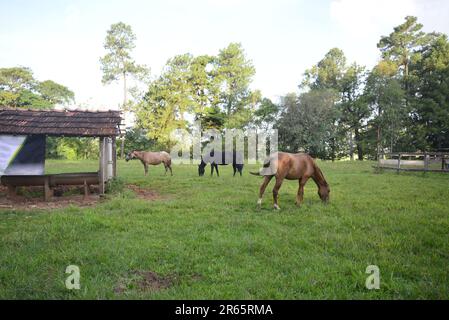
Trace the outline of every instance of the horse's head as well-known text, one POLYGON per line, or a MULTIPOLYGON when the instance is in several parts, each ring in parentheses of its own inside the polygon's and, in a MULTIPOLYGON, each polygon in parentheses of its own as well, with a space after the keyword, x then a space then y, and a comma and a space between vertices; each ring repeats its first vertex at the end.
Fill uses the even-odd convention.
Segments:
POLYGON ((202 162, 198 165, 198 170, 199 176, 203 176, 205 172, 206 163, 204 161, 200 161, 202 162))
POLYGON ((327 203, 329 202, 330 194, 330 188, 328 184, 327 183, 325 184, 320 186, 318 190, 318 194, 320 198, 323 202, 327 203))
POLYGON ((133 159, 136 158, 135 153, 135 151, 131 151, 133 152, 129 152, 126 156, 125 159, 128 163, 128 161, 133 159))

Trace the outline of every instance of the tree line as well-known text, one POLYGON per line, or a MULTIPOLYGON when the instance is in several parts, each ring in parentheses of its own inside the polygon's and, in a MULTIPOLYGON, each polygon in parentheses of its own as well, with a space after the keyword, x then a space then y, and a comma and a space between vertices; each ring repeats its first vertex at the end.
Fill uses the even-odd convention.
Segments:
MULTIPOLYGON (((260 131, 279 130, 279 149, 292 152, 303 151, 324 159, 374 159, 380 151, 419 151, 449 149, 449 44, 447 35, 439 33, 425 33, 417 18, 408 16, 402 24, 394 28, 390 34, 380 38, 378 44, 379 62, 371 69, 348 60, 340 48, 331 48, 323 58, 304 72, 297 92, 287 94, 276 102, 264 97, 260 91, 250 89, 256 70, 240 43, 231 43, 213 55, 181 54, 169 59, 159 75, 151 78, 148 67, 136 63, 132 57, 136 38, 130 26, 123 23, 113 24, 107 33, 104 45, 106 53, 100 60, 104 85, 119 80, 123 85, 123 110, 134 112, 136 120, 135 127, 127 131, 122 152, 134 149, 169 149, 176 141, 171 140, 170 133, 177 128, 191 130, 193 121, 200 121, 204 129, 213 128, 223 131, 234 128, 242 129, 255 128, 260 131), (133 81, 144 85, 143 91, 129 84, 133 81)), ((67 88, 52 81, 38 82, 28 68, 2 68, 0 72, 0 107, 7 106, 30 108, 54 107, 74 100, 74 94, 67 88)), ((53 142, 49 156, 80 158, 92 157, 97 146, 87 139, 67 139, 53 142)))
POLYGON ((355 62, 349 64, 343 51, 334 47, 315 65, 306 71, 300 87, 304 92, 300 94, 290 94, 283 98, 281 115, 275 126, 279 129, 282 148, 292 151, 302 149, 323 158, 332 159, 357 156, 359 160, 366 158, 375 158, 380 151, 405 151, 448 150, 449 146, 449 46, 447 35, 438 33, 425 33, 415 17, 407 16, 403 24, 396 27, 390 35, 381 37, 377 45, 380 52, 380 61, 370 71, 355 62))

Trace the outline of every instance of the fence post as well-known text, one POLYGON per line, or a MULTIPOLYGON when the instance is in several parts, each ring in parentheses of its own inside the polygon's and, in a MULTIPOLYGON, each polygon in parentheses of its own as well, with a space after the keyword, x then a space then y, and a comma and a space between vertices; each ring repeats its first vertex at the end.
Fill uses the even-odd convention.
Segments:
POLYGON ((427 172, 429 168, 429 156, 426 151, 424 154, 424 162, 425 172, 427 172))
POLYGON ((400 168, 401 154, 399 152, 398 157, 397 172, 398 174, 400 170, 400 168))
POLYGON ((380 158, 381 156, 380 151, 377 155, 377 170, 379 173, 380 169, 380 164, 381 160, 380 158))

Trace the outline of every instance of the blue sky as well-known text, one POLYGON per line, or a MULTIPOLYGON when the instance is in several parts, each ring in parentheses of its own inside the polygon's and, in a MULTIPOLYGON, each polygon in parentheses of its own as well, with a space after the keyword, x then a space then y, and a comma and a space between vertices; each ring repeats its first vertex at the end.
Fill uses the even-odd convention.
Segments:
POLYGON ((274 99, 288 92, 296 91, 304 70, 317 62, 331 47, 338 47, 344 50, 349 60, 372 67, 380 56, 376 45, 381 35, 386 35, 408 15, 416 15, 424 25, 426 31, 437 31, 449 34, 449 0, 320 0, 312 1, 290 0, 208 0, 118 1, 68 0, 12 1, 0 0, 0 67, 26 66, 32 69, 39 80, 52 79, 67 86, 76 93, 77 104, 94 109, 116 109, 121 100, 120 85, 102 86, 99 59, 104 53, 103 44, 106 33, 111 24, 120 21, 130 24, 138 37, 134 54, 137 62, 150 66, 153 76, 157 76, 165 62, 174 55, 189 52, 193 54, 214 54, 231 42, 241 42, 249 59, 253 61, 257 71, 252 88, 261 90, 264 95, 274 99))

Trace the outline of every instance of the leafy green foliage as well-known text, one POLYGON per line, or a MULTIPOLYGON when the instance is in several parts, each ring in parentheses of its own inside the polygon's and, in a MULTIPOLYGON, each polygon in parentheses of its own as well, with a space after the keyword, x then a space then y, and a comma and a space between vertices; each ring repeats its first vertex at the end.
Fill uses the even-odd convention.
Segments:
POLYGON ((0 68, 0 107, 37 108, 51 108, 57 105, 63 105, 74 101, 74 93, 64 86, 50 80, 40 82, 34 78, 32 71, 28 68, 20 67, 12 68, 0 68))
POLYGON ((48 80, 39 83, 37 87, 38 92, 40 93, 43 99, 49 102, 53 105, 64 104, 74 100, 74 93, 66 88, 66 87, 54 82, 55 81, 48 80))
MULTIPOLYGON (((437 150, 449 148, 448 101, 449 97, 448 92, 449 48, 447 36, 436 33, 426 33, 422 31, 423 26, 413 17, 407 16, 403 24, 397 26, 389 36, 383 36, 378 43, 382 59, 370 72, 366 72, 365 68, 355 63, 347 65, 345 54, 338 48, 331 49, 317 64, 305 72, 300 88, 309 90, 331 89, 337 92, 339 96, 334 106, 339 110, 339 117, 336 121, 338 133, 335 142, 340 156, 352 156, 354 143, 357 150, 358 158, 362 159, 366 154, 374 158, 381 150, 400 151, 437 150)), ((326 144, 323 139, 322 150, 326 144)))
POLYGON ((47 137, 46 154, 46 158, 53 159, 82 160, 80 159, 98 159, 99 153, 99 144, 98 139, 92 138, 63 137, 47 137))
POLYGON ((335 107, 335 102, 338 98, 337 94, 334 90, 328 89, 316 89, 297 97, 293 94, 288 95, 284 98, 283 105, 283 109, 276 127, 279 133, 279 143, 282 150, 293 152, 301 150, 322 158, 332 158, 335 146, 334 143, 337 133, 335 123, 338 116, 338 111, 335 107))
POLYGON ((255 71, 250 61, 246 59, 243 49, 240 44, 232 43, 227 47, 221 50, 217 56, 194 56, 190 54, 178 55, 168 60, 161 75, 151 82, 143 99, 133 107, 137 120, 138 126, 147 130, 148 138, 168 147, 173 143, 169 134, 175 129, 188 129, 188 118, 193 118, 200 121, 204 128, 242 128, 250 124, 253 119, 254 110, 261 100, 261 92, 249 90, 249 86, 255 71))
MULTIPOLYGON (((147 151, 156 150, 161 147, 155 141, 148 139, 148 135, 147 132, 139 128, 134 128, 127 131, 125 135, 126 144, 125 147, 125 154, 135 150, 140 150, 147 151)), ((119 143, 119 141, 116 142, 119 143)))
MULTIPOLYGON (((363 159, 364 153, 362 145, 361 131, 363 126, 363 121, 369 114, 369 108, 362 98, 365 75, 365 68, 355 63, 347 66, 347 60, 343 51, 337 48, 333 48, 327 53, 323 59, 310 69, 305 72, 303 81, 300 87, 315 90, 333 90, 338 95, 335 101, 335 108, 339 109, 340 118, 334 120, 338 123, 337 134, 332 133, 333 139, 332 145, 334 145, 331 157, 333 159, 337 158, 337 149, 341 149, 352 158, 353 156, 353 136, 354 136, 359 160, 363 159)), ((326 143, 323 139, 321 149, 324 150, 326 143)))
POLYGON ((412 90, 414 99, 411 108, 411 114, 412 114, 410 126, 411 136, 415 138, 416 144, 423 149, 449 149, 449 44, 447 36, 441 36, 422 51, 422 57, 416 65, 412 65, 412 71, 416 76, 418 80, 416 85, 412 90))

